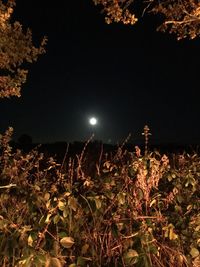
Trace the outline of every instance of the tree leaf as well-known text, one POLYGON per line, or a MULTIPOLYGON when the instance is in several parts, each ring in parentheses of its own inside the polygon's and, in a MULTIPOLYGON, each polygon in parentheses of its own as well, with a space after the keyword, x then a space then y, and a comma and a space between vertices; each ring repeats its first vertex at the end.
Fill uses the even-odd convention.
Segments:
POLYGON ((68 204, 70 208, 74 211, 78 210, 77 209, 77 200, 72 196, 70 196, 68 200, 68 204))
POLYGON ((28 238, 28 245, 32 247, 33 245, 33 241, 34 241, 31 235, 29 235, 28 238))
POLYGON ((174 240, 178 238, 178 235, 174 233, 173 229, 174 228, 170 227, 169 232, 169 238, 170 240, 174 240))
POLYGON ((67 207, 65 207, 65 209, 63 211, 63 216, 65 219, 68 215, 69 211, 67 207))
POLYGON ((94 199, 95 203, 97 209, 100 209, 102 204, 101 205, 101 201, 97 195, 94 199))
POLYGON ((60 200, 59 199, 58 206, 59 210, 63 211, 65 209, 66 203, 60 200))
POLYGON ((60 220, 60 215, 58 214, 55 216, 54 216, 53 220, 54 224, 57 224, 60 220))
POLYGON ((117 196, 118 201, 120 205, 123 205, 125 202, 125 198, 126 194, 124 192, 120 192, 117 196))
POLYGON ((73 238, 71 237, 65 237, 61 239, 60 242, 63 247, 67 248, 71 248, 74 244, 75 243, 73 238))
POLYGON ((63 266, 61 262, 58 258, 54 257, 48 257, 47 261, 46 259, 45 267, 62 267, 63 266))
POLYGON ((45 223, 49 223, 50 221, 50 217, 53 215, 50 213, 48 214, 47 215, 47 216, 45 220, 45 223))
POLYGON ((136 250, 131 249, 130 248, 126 254, 125 252, 124 259, 126 264, 131 265, 137 263, 139 255, 136 250))
POLYGON ((195 258, 199 256, 199 254, 200 254, 198 249, 194 247, 190 250, 190 256, 191 254, 192 258, 195 258))
POLYGON ((51 263, 50 267, 62 267, 61 261, 57 258, 53 257, 52 257, 50 261, 51 263))
POLYGON ((50 197, 50 194, 49 193, 45 193, 44 198, 47 202, 48 201, 50 197))

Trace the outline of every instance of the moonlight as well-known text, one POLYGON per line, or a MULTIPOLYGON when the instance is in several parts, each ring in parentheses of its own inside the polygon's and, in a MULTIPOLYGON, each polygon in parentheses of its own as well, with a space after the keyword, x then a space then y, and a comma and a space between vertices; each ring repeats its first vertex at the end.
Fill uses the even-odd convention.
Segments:
POLYGON ((97 124, 97 119, 94 117, 93 117, 89 119, 89 124, 93 126, 97 124))

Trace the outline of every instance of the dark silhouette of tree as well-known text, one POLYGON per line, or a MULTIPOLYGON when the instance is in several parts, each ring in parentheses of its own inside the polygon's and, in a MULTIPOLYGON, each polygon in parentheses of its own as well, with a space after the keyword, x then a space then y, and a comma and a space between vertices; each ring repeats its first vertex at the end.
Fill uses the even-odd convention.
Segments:
POLYGON ((28 146, 32 144, 32 137, 27 134, 22 134, 18 139, 18 143, 22 146, 28 146))

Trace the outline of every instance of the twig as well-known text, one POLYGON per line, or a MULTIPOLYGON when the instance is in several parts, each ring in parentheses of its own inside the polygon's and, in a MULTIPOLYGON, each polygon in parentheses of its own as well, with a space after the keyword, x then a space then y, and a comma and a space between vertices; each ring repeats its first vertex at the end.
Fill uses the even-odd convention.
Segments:
POLYGON ((3 186, 0 186, 0 189, 8 188, 7 189, 12 187, 16 187, 17 185, 12 183, 11 184, 3 186))

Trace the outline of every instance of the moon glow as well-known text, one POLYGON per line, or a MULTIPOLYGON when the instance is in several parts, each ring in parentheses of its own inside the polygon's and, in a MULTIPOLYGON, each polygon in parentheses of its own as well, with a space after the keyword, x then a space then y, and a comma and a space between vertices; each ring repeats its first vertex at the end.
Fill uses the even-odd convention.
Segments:
POLYGON ((90 118, 89 121, 90 125, 94 125, 93 126, 97 124, 97 119, 94 117, 90 118))

